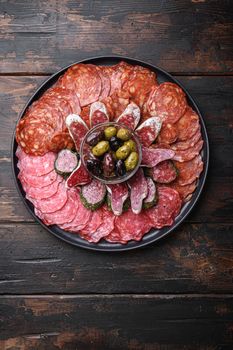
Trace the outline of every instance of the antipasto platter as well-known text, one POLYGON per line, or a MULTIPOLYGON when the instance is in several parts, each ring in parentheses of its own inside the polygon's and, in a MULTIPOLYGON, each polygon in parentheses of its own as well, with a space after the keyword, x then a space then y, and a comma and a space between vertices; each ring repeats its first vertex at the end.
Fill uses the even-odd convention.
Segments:
POLYGON ((26 206, 35 219, 51 233, 71 244, 93 250, 120 251, 144 246, 165 236, 174 230, 185 218, 198 200, 204 184, 208 168, 209 156, 208 139, 203 119, 197 106, 189 94, 176 79, 158 67, 136 60, 123 57, 99 57, 75 63, 56 73, 44 83, 29 100, 19 117, 13 139, 12 149, 13 171, 17 188, 26 206))

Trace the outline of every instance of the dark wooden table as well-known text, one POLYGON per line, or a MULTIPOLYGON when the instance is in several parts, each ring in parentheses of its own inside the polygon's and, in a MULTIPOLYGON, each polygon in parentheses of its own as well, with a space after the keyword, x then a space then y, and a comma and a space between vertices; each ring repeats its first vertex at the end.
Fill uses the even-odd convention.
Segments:
POLYGON ((0 158, 1 170, 0 235, 1 239, 0 268, 0 349, 8 350, 107 349, 163 350, 202 349, 208 350, 233 349, 233 285, 232 281, 233 259, 233 135, 233 55, 232 46, 233 28, 232 1, 176 0, 142 1, 8 1, 0 0, 0 89, 1 99, 0 158), (204 116, 210 140, 211 158, 207 184, 198 204, 186 221, 173 234, 162 241, 140 250, 115 254, 91 252, 70 246, 50 235, 35 222, 24 207, 15 188, 11 171, 10 145, 18 114, 30 96, 49 75, 64 66, 82 58, 109 54, 126 55, 153 63, 170 72, 180 80, 196 100, 204 116))

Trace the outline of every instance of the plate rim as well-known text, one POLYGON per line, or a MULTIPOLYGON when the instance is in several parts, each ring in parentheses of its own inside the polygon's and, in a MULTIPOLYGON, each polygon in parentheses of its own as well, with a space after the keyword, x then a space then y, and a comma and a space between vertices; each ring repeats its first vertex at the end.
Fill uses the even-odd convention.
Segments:
POLYGON ((93 251, 108 252, 119 252, 142 248, 148 245, 156 242, 166 237, 180 226, 194 208, 198 201, 203 190, 206 180, 209 167, 209 141, 206 127, 204 119, 196 102, 187 90, 182 83, 165 70, 151 63, 138 59, 126 56, 112 55, 102 55, 83 59, 82 59, 65 66, 48 77, 33 93, 26 102, 19 114, 14 127, 11 144, 11 165, 14 182, 21 199, 29 212, 32 216, 45 230, 61 240, 74 246, 93 251), (53 227, 57 225, 49 226, 45 225, 35 214, 33 210, 34 206, 26 198, 20 182, 17 176, 17 158, 15 154, 15 151, 17 144, 15 137, 16 127, 19 121, 24 115, 25 111, 32 102, 37 99, 39 94, 44 92, 46 86, 51 85, 48 88, 53 84, 53 80, 58 77, 71 66, 80 63, 91 63, 95 64, 95 61, 102 61, 105 60, 111 60, 120 62, 121 60, 128 61, 132 64, 139 64, 156 72, 160 72, 181 87, 194 107, 200 119, 201 131, 204 140, 203 157, 204 168, 197 187, 193 195, 192 199, 183 206, 182 210, 187 206, 186 212, 182 214, 182 211, 179 215, 171 226, 166 226, 160 230, 153 228, 139 241, 131 241, 127 244, 113 243, 106 242, 104 246, 99 243, 91 243, 83 239, 75 233, 69 233, 66 231, 59 229, 67 235, 73 237, 78 237, 78 241, 74 239, 70 239, 65 236, 61 236, 59 232, 54 231, 53 227), (143 240, 148 234, 153 235, 147 240, 143 240), (156 234, 156 231, 160 231, 162 234, 156 234))

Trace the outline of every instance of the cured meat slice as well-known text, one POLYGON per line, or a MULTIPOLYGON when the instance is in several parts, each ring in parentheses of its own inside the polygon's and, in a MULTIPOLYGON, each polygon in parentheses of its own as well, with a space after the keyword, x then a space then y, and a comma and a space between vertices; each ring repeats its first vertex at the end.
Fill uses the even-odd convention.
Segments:
POLYGON ((116 122, 120 123, 134 130, 137 126, 140 120, 140 110, 138 106, 134 103, 133 102, 129 104, 123 112, 116 120, 116 122))
POLYGON ((110 184, 106 185, 107 189, 107 190, 110 195, 111 208, 114 214, 118 216, 119 215, 121 215, 123 210, 123 206, 125 202, 129 196, 129 193, 128 188, 126 183, 121 183, 117 184, 110 184))
POLYGON ((101 92, 99 98, 99 100, 103 99, 109 96, 110 91, 111 87, 110 79, 108 74, 102 67, 96 66, 96 68, 98 72, 101 79, 101 92))
POLYGON ((20 146, 18 146, 16 150, 16 153, 15 153, 18 159, 20 160, 26 157, 28 157, 28 155, 24 152, 20 146))
POLYGON ((88 131, 88 128, 86 124, 80 116, 74 114, 70 114, 66 119, 66 124, 70 134, 75 144, 75 146, 77 151, 80 149, 81 143, 83 139, 88 131))
POLYGON ((79 197, 78 195, 75 201, 75 206, 76 204, 77 208, 76 214, 73 220, 69 223, 65 223, 59 226, 64 230, 77 233, 78 231, 83 229, 86 226, 90 219, 92 215, 92 212, 84 207, 79 197))
POLYGON ((61 150, 65 148, 72 149, 74 148, 74 143, 71 137, 68 132, 57 132, 59 133, 55 133, 51 138, 49 147, 51 151, 55 152, 59 152, 61 150))
POLYGON ((109 119, 106 107, 105 107, 104 103, 100 102, 96 102, 92 104, 90 108, 90 126, 92 127, 96 125, 101 123, 108 122, 109 120, 109 119))
POLYGON ((104 184, 98 180, 94 179, 92 179, 92 180, 89 184, 82 186, 80 196, 82 202, 85 207, 91 210, 95 210, 100 207, 103 203, 105 199, 106 193, 106 188, 105 184, 104 184))
POLYGON ((21 167, 22 171, 25 171, 31 175, 36 176, 40 176, 45 175, 51 172, 54 168, 54 162, 56 157, 55 153, 51 152, 47 152, 45 155, 41 156, 28 156, 21 159, 21 167))
MULTIPOLYGON (((111 95, 111 99, 112 103, 110 105, 111 110, 112 108, 113 114, 115 118, 122 114, 125 109, 130 102, 129 96, 128 92, 121 90, 117 90, 111 95)), ((107 108, 108 110, 108 107, 107 108)))
POLYGON ((142 237, 143 235, 149 231, 152 226, 150 221, 151 221, 145 213, 146 213, 146 211, 139 214, 134 214, 129 208, 129 210, 123 213, 122 215, 115 218, 115 228, 119 231, 120 235, 122 241, 127 241, 134 240, 139 241, 142 237))
POLYGON ((145 211, 145 213, 150 220, 152 226, 159 229, 165 226, 170 226, 173 222, 174 219, 178 214, 180 210, 181 206, 181 200, 178 192, 175 190, 169 187, 159 187, 158 190, 158 195, 159 197, 158 202, 156 206, 145 211))
POLYGON ((68 149, 64 149, 59 152, 55 161, 55 169, 57 173, 63 175, 63 176, 66 175, 70 174, 78 165, 78 159, 79 159, 77 154, 73 152, 68 149))
POLYGON ((121 236, 119 232, 116 228, 115 226, 114 228, 111 232, 110 234, 103 238, 107 241, 111 243, 116 243, 127 244, 127 241, 126 240, 122 240, 121 236))
POLYGON ((29 125, 26 125, 21 131, 17 127, 16 134, 16 138, 17 142, 24 151, 25 153, 37 156, 45 154, 48 151, 49 147, 49 141, 54 131, 48 124, 33 124, 29 125))
POLYGON ((89 238, 100 226, 103 222, 104 221, 103 214, 102 210, 101 209, 97 209, 99 210, 94 211, 91 216, 88 222, 85 227, 81 230, 80 235, 82 237, 88 240, 89 240, 89 238))
POLYGON ((152 89, 149 97, 147 102, 147 106, 148 110, 152 116, 159 116, 162 120, 172 124, 177 122, 182 116, 187 108, 187 104, 185 95, 182 89, 178 85, 168 82, 166 82, 159 85, 157 89, 152 89))
POLYGON ((131 98, 135 103, 141 107, 142 107, 147 99, 151 89, 154 85, 157 85, 156 76, 156 74, 150 70, 144 67, 140 66, 134 66, 131 70, 129 75, 126 81, 123 86, 123 89, 129 92, 131 98))
POLYGON ((136 133, 139 138, 139 139, 143 145, 148 147, 149 146, 154 142, 158 135, 160 131, 162 124, 160 118, 156 117, 151 117, 145 121, 136 129, 136 133))
POLYGON ((185 185, 183 186, 178 184, 178 178, 177 180, 169 185, 172 188, 176 190, 179 194, 183 202, 186 202, 190 200, 193 192, 195 191, 197 184, 197 182, 195 181, 190 184, 185 185))
POLYGON ((177 124, 163 123, 159 134, 158 137, 158 142, 161 143, 170 144, 174 143, 177 139, 178 135, 178 133, 176 125, 177 124))
POLYGON ((24 181, 23 177, 18 176, 23 186, 24 190, 30 198, 33 198, 37 200, 44 199, 48 198, 52 196, 57 192, 59 184, 62 180, 61 176, 60 178, 59 176, 58 179, 51 184, 42 188, 37 187, 33 187, 29 185, 25 182, 24 181))
POLYGON ((90 112, 90 105, 83 107, 81 111, 80 116, 83 120, 89 129, 90 127, 90 116, 89 118, 90 112))
POLYGON ((195 111, 193 111, 191 107, 188 107, 185 113, 179 120, 176 124, 176 126, 178 134, 178 140, 181 141, 185 141, 192 138, 195 133, 199 130, 200 126, 199 122, 199 118, 195 111))
POLYGON ((147 209, 155 205, 155 204, 157 200, 157 192, 156 187, 154 182, 150 177, 146 177, 148 192, 147 197, 144 199, 143 206, 144 209, 147 209))
POLYGON ((89 233, 88 235, 87 230, 86 232, 84 227, 85 235, 85 239, 88 239, 89 242, 93 242, 96 243, 109 234, 114 228, 114 223, 115 217, 112 212, 110 212, 105 206, 101 208, 103 221, 97 229, 89 233))
POLYGON ((41 188, 46 187, 53 184, 57 179, 58 176, 56 172, 53 170, 47 174, 40 176, 32 175, 29 173, 27 171, 21 171, 18 177, 19 177, 20 181, 25 183, 26 185, 34 187, 41 188))
POLYGON ((177 176, 177 171, 172 161, 168 160, 166 160, 158 164, 154 167, 150 169, 149 168, 149 173, 155 182, 164 183, 169 183, 175 180, 177 176))
POLYGON ((142 146, 142 159, 141 166, 146 167, 153 167, 162 162, 166 160, 171 159, 174 157, 175 153, 173 150, 160 148, 155 149, 153 148, 149 148, 142 146))
POLYGON ((118 64, 114 66, 106 66, 102 67, 102 70, 109 76, 111 84, 110 95, 112 95, 116 90, 120 90, 122 86, 127 79, 132 69, 132 66, 123 61, 118 64))
POLYGON ((197 132, 189 139, 185 141, 179 141, 175 143, 171 146, 172 149, 176 151, 183 151, 192 148, 199 141, 201 137, 201 134, 200 127, 197 132))
POLYGON ((179 172, 178 183, 179 185, 184 186, 193 183, 200 175, 203 170, 203 163, 200 155, 197 155, 196 157, 189 161, 183 163, 175 161, 175 165, 179 172))
POLYGON ((76 186, 83 185, 87 184, 87 183, 91 182, 91 177, 90 175, 80 160, 78 165, 77 167, 70 175, 67 179, 66 182, 66 187, 69 188, 76 186))
POLYGON ((52 225, 57 224, 55 225, 60 225, 64 223, 70 223, 74 218, 78 209, 76 202, 78 196, 78 192, 77 191, 73 189, 74 190, 67 191, 67 194, 68 198, 64 206, 60 209, 52 213, 44 213, 40 211, 40 210, 36 208, 35 210, 35 214, 47 225, 52 225))
POLYGON ((172 158, 175 160, 181 162, 189 161, 196 157, 199 153, 203 146, 203 140, 200 140, 192 147, 188 149, 179 151, 175 151, 175 156, 172 158))
POLYGON ((128 180, 128 184, 131 190, 130 195, 131 208, 133 213, 135 214, 139 214, 141 212, 142 208, 143 201, 147 196, 148 192, 148 188, 146 179, 143 171, 140 167, 139 169, 136 173, 132 178, 128 180))
POLYGON ((64 75, 60 78, 58 82, 58 86, 62 86, 69 89, 74 90, 79 98, 81 107, 85 106, 98 100, 101 93, 102 87, 102 82, 98 71, 94 65, 88 64, 76 64, 69 68, 64 75))
POLYGON ((67 188, 66 190, 65 185, 64 181, 63 181, 59 183, 59 184, 57 192, 52 196, 48 198, 39 200, 40 199, 33 199, 27 195, 26 196, 34 205, 37 209, 43 213, 52 213, 62 208, 65 204, 67 200, 67 188))

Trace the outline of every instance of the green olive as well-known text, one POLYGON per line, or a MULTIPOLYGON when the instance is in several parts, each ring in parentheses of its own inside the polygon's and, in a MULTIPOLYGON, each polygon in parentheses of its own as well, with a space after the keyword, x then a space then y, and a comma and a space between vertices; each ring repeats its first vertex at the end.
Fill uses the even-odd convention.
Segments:
POLYGON ((98 157, 101 156, 109 150, 109 142, 107 141, 100 141, 97 145, 92 148, 92 151, 93 155, 98 157))
POLYGON ((117 132, 117 130, 114 126, 110 126, 105 129, 104 130, 104 134, 106 139, 109 140, 111 139, 111 137, 115 136, 117 132))
POLYGON ((124 128, 120 128, 117 133, 117 137, 122 140, 125 141, 129 140, 131 136, 131 134, 129 130, 124 128))
POLYGON ((135 151, 131 152, 127 159, 125 161, 125 166, 127 171, 132 171, 137 166, 139 157, 137 152, 133 152, 135 151))
POLYGON ((116 155, 117 159, 126 159, 128 156, 130 152, 130 149, 128 145, 124 145, 120 147, 119 147, 117 151, 116 150, 116 155))
POLYGON ((125 142, 124 141, 124 145, 128 145, 129 146, 131 151, 136 151, 137 150, 136 143, 131 139, 129 140, 125 142))

